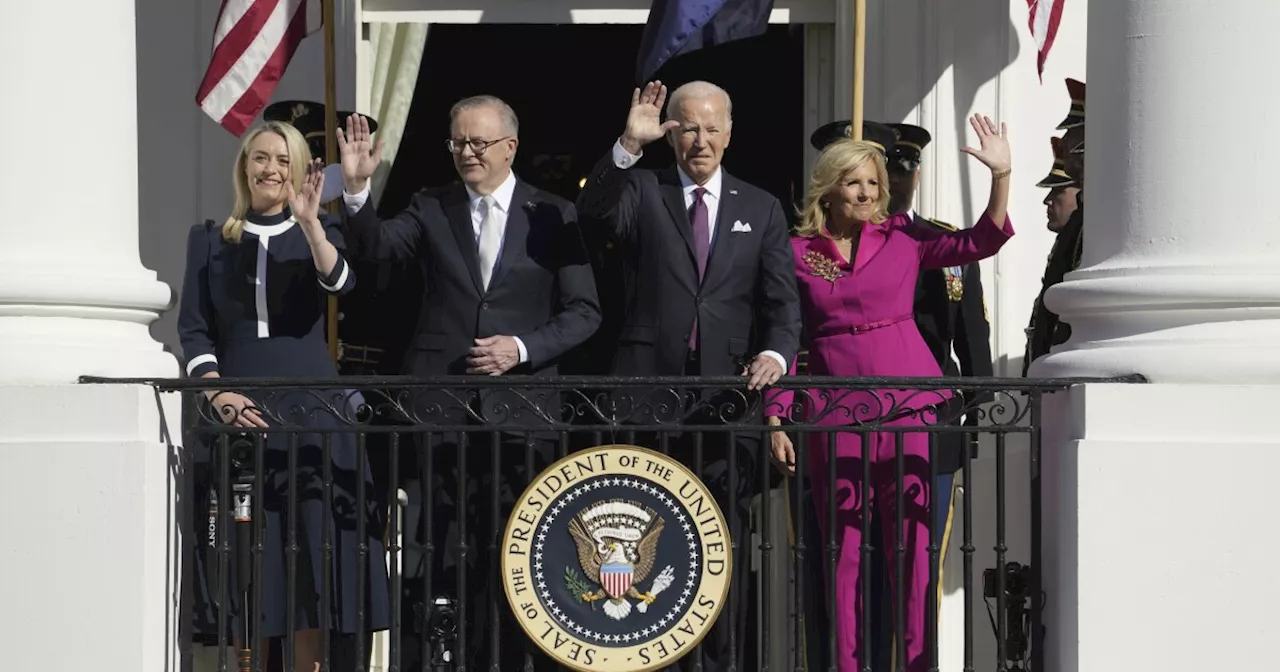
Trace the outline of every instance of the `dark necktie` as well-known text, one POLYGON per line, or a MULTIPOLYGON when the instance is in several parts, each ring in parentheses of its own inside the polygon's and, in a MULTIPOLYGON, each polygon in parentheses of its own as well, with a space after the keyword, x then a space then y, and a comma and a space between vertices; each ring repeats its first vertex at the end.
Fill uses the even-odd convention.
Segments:
MULTIPOLYGON (((692 234, 697 265, 699 282, 704 278, 709 252, 710 238, 709 215, 707 206, 704 200, 706 189, 702 187, 698 187, 693 190, 694 199, 689 211, 689 215, 692 226, 692 234)), ((690 350, 696 350, 698 341, 698 323, 696 309, 688 345, 690 350)))

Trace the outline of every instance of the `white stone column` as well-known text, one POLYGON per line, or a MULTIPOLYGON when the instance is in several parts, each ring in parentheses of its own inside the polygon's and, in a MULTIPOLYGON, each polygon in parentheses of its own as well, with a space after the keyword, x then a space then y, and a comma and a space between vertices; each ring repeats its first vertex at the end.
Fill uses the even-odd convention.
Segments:
POLYGON ((1274 27, 1280 24, 1280 3, 1249 0, 1129 0, 1090 3, 1089 24, 1085 239, 1081 267, 1048 293, 1045 302, 1072 326, 1072 339, 1031 368, 1033 376, 1143 374, 1155 382, 1274 382, 1280 380, 1280 216, 1274 197, 1280 178, 1280 137, 1270 120, 1280 96, 1265 74, 1280 58, 1274 27))
MULTIPOLYGON (((5 3, 0 28, 0 124, 6 156, 0 167, 8 208, 0 223, 0 512, 0 605, 0 639, 7 643, 3 669, 58 672, 176 671, 179 618, 178 521, 190 502, 176 496, 182 466, 177 399, 160 397, 148 385, 76 385, 80 375, 157 377, 179 375, 177 361, 148 334, 148 325, 171 304, 171 290, 140 264, 138 244, 138 183, 134 0, 41 0, 5 3)), ((196 160, 186 148, 175 147, 169 162, 196 160)), ((142 170, 166 171, 163 163, 142 170)))
MULTIPOLYGON (((138 184, 134 0, 61 0, 57 2, 21 2, 6 12, 0 31, 0 88, 6 102, 0 106, 0 128, 5 129, 6 160, 0 163, 0 182, 7 189, 8 211, 0 221, 0 383, 67 383, 84 374, 119 376, 175 376, 178 364, 148 333, 148 325, 172 304, 172 291, 141 265, 138 247, 138 184)), ((195 158, 176 148, 171 162, 191 161, 195 158)), ((141 167, 149 171, 165 171, 163 164, 141 167)))
POLYGON ((1280 227, 1274 201, 1280 140, 1268 121, 1280 95, 1265 74, 1280 55, 1273 28, 1280 22, 1280 3, 1248 0, 1106 0, 1089 4, 1085 244, 1081 268, 1050 292, 1046 302, 1072 326, 1072 339, 1031 367, 1037 376, 1144 374, 1151 384, 1087 384, 1046 398, 1042 433, 1043 539, 1047 672, 1120 672, 1134 669, 1187 672, 1211 669, 1261 669, 1274 657, 1271 628, 1280 591, 1271 559, 1280 548, 1275 530, 1274 482, 1280 470, 1280 435, 1272 418, 1280 385, 1280 227))

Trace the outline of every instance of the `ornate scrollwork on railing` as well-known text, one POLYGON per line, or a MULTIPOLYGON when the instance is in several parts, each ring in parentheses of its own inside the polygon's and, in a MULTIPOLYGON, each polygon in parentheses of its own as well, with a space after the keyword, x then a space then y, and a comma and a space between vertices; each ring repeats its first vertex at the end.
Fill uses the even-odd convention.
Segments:
POLYGON ((229 424, 246 428, 265 425, 271 431, 390 429, 396 431, 475 431, 480 427, 502 431, 556 431, 654 429, 682 427, 759 428, 765 415, 779 416, 795 426, 840 427, 862 432, 892 427, 923 426, 945 431, 958 426, 961 416, 986 428, 1011 430, 1028 425, 1032 399, 1083 382, 1142 382, 1140 378, 1043 380, 954 378, 786 378, 764 391, 749 391, 741 378, 654 377, 650 378, 571 377, 559 378, 505 377, 448 377, 424 379, 390 376, 316 380, 278 379, 129 380, 85 378, 84 383, 146 383, 163 392, 218 390, 212 403, 197 395, 198 423, 207 427, 229 424))

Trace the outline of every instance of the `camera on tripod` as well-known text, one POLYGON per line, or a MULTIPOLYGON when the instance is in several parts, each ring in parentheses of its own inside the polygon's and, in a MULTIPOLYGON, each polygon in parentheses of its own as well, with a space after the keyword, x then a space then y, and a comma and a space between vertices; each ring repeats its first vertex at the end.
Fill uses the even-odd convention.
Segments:
MULTIPOLYGON (((1006 563, 1005 590, 1006 598, 1010 601, 1025 600, 1028 596, 1029 580, 1027 575, 1030 568, 1015 562, 1006 563)), ((998 591, 998 568, 990 568, 985 570, 983 575, 984 597, 988 599, 996 599, 998 591)))
MULTIPOLYGON (((216 473, 208 490, 208 512, 205 547, 208 560, 208 581, 213 595, 219 595, 219 587, 224 578, 218 571, 219 566, 217 555, 223 542, 219 537, 222 526, 220 519, 222 513, 220 495, 222 479, 226 479, 231 495, 230 507, 232 527, 227 541, 235 540, 231 545, 234 555, 236 582, 235 589, 247 595, 252 577, 251 551, 253 543, 252 517, 253 511, 252 497, 255 478, 256 447, 253 438, 245 433, 233 435, 224 445, 219 441, 218 450, 228 450, 229 473, 216 473)), ((214 598, 216 604, 220 599, 214 598)))
POLYGON ((429 648, 424 654, 428 657, 430 669, 446 671, 452 669, 454 644, 457 638, 458 621, 454 601, 450 597, 438 595, 428 604, 419 603, 414 605, 415 619, 415 629, 426 634, 429 648))
MULTIPOLYGON (((1011 672, 1026 670, 1023 664, 1027 659, 1031 621, 1031 612, 1028 604, 1030 596, 1030 567, 1014 562, 1010 562, 1005 565, 1004 587, 1005 611, 1002 616, 1005 622, 1005 660, 1010 663, 1007 669, 1011 672)), ((988 600, 996 600, 999 596, 999 583, 998 568, 990 568, 983 571, 983 587, 984 597, 988 600)), ((999 628, 995 620, 998 616, 991 614, 993 633, 999 637, 999 628)), ((989 615, 991 607, 988 603, 989 615)))
POLYGON ((249 434, 241 433, 232 436, 228 442, 229 446, 230 477, 232 483, 251 482, 254 476, 255 450, 255 444, 253 439, 249 434))

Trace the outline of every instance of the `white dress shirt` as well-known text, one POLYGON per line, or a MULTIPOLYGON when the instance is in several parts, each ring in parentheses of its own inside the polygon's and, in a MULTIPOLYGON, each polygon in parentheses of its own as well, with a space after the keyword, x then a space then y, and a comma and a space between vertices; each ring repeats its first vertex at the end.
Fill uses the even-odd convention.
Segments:
MULTIPOLYGON (((504 239, 507 219, 511 210, 511 205, 517 181, 513 173, 509 171, 507 177, 492 194, 495 201, 493 220, 501 229, 504 239)), ((478 246, 485 213, 483 203, 484 195, 474 191, 470 186, 465 186, 468 197, 468 207, 473 229, 474 240, 478 246)), ((343 190, 343 199, 349 213, 353 214, 361 209, 371 194, 368 184, 359 194, 352 195, 343 190)), ((520 338, 513 335, 519 354, 519 363, 524 363, 528 361, 527 349, 520 338)))
MULTIPOLYGON (((690 178, 682 168, 676 167, 682 185, 686 212, 694 202, 694 189, 700 186, 706 190, 703 199, 708 211, 709 249, 714 242, 717 228, 716 223, 722 194, 723 174, 719 166, 706 184, 699 185, 690 178)), ((634 155, 621 147, 620 140, 615 142, 612 152, 612 156, 615 166, 621 169, 627 169, 634 165, 642 157, 643 153, 634 155)), ((771 356, 779 363, 785 374, 789 368, 788 363, 779 353, 766 349, 759 354, 771 356)))

